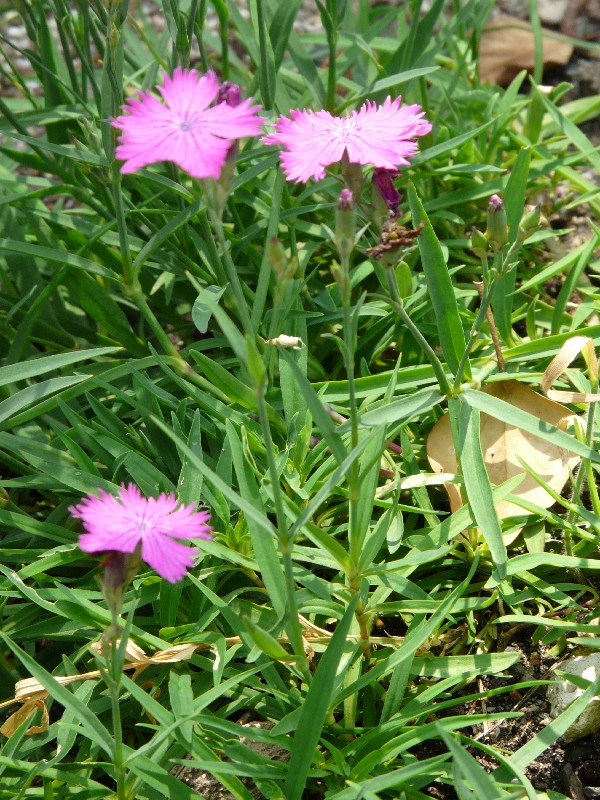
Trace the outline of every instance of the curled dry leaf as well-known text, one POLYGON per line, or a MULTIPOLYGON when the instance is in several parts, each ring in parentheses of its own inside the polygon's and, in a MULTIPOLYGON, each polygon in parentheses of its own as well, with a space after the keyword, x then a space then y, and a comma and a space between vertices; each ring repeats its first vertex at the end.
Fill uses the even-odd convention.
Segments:
MULTIPOLYGON (((532 72, 535 65, 535 40, 531 25, 517 18, 509 16, 497 16, 486 26, 481 37, 479 63, 479 74, 483 82, 489 81, 504 86, 508 85, 518 73, 524 70, 532 72)), ((542 28, 543 35, 542 42, 544 67, 566 65, 570 59, 573 52, 573 46, 551 30, 542 28)))
MULTIPOLYGON (((482 452, 491 483, 496 486, 517 475, 525 475, 521 483, 512 493, 543 508, 548 508, 554 501, 550 494, 530 475, 523 469, 520 459, 542 477, 552 489, 560 493, 570 474, 579 462, 579 457, 532 434, 482 413, 480 426, 482 452)), ((517 381, 512 380, 490 384, 481 390, 485 393, 500 399, 563 430, 574 415, 569 409, 544 397, 517 381)), ((427 455, 432 468, 435 472, 456 472, 457 464, 448 414, 440 418, 430 433, 427 443, 427 455)), ((504 499, 496 507, 499 518, 526 514, 526 510, 504 499)), ((462 506, 459 486, 449 482, 445 484, 453 512, 462 506)))
MULTIPOLYGON (((48 696, 48 692, 36 678, 25 678, 16 683, 14 697, 0 704, 0 708, 17 703, 22 705, 4 723, 0 728, 0 732, 8 737, 12 735, 22 722, 38 708, 42 711, 42 726, 32 726, 25 732, 30 735, 46 732, 49 723, 48 712, 44 701, 48 696)), ((181 643, 149 655, 133 641, 129 638, 125 651, 126 662, 124 669, 134 669, 133 680, 148 666, 179 662, 190 659, 196 651, 211 649, 211 644, 204 642, 193 642, 181 643)), ((307 640, 330 639, 331 633, 324 629, 319 628, 305 618, 298 615, 304 630, 303 641, 310 661, 315 653, 307 640)), ((97 679, 102 675, 98 669, 89 672, 66 676, 54 676, 55 680, 63 685, 84 680, 97 679)), ((225 638, 225 643, 228 647, 240 644, 242 640, 237 636, 225 638)), ((90 644, 90 649, 99 654, 103 653, 101 639, 90 644)), ((281 637, 279 642, 288 642, 287 637, 281 637)))
POLYGON ((592 338, 584 336, 573 336, 564 342, 556 356, 552 360, 544 372, 541 382, 542 389, 549 399, 562 402, 579 403, 588 403, 600 401, 600 394, 554 390, 550 388, 554 383, 566 370, 579 354, 581 351, 587 364, 590 378, 595 383, 598 379, 598 363, 592 338))
POLYGON ((26 731, 26 735, 31 735, 44 733, 49 726, 49 714, 43 699, 29 699, 15 712, 8 718, 0 728, 0 733, 7 737, 11 737, 18 728, 34 711, 39 709, 42 713, 42 717, 41 724, 32 726, 26 731))

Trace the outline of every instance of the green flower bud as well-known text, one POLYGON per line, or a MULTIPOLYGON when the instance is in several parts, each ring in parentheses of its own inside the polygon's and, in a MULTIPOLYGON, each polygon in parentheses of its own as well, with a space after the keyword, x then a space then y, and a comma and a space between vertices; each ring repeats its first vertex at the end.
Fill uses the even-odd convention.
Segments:
POLYGON ((488 251, 488 242, 487 235, 477 229, 474 229, 471 236, 471 248, 476 255, 480 258, 484 258, 488 251))
POLYGON ((286 272, 288 263, 284 247, 280 240, 273 236, 269 241, 267 247, 267 259, 277 278, 282 279, 286 272))
POLYGON ((519 228, 521 232, 527 233, 530 231, 534 231, 540 227, 541 215, 541 209, 539 204, 524 215, 520 223, 519 228))
POLYGON ((492 249, 497 252, 508 242, 508 228, 506 212, 502 198, 494 194, 490 198, 487 210, 487 235, 489 244, 492 249))
POLYGON ((346 188, 340 192, 336 214, 335 242, 341 259, 343 261, 349 258, 354 247, 356 231, 356 211, 353 192, 346 188))

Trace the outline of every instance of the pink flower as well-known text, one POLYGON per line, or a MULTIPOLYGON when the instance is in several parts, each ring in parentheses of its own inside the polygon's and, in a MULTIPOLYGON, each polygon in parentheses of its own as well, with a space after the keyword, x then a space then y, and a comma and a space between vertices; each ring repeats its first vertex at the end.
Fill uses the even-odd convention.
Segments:
POLYGON ((286 179, 305 183, 309 178, 320 179, 325 176, 325 167, 341 161, 345 152, 349 162, 393 170, 398 166, 408 164, 408 158, 415 154, 418 145, 412 139, 428 133, 433 126, 423 118, 420 105, 400 106, 401 97, 394 100, 388 97, 381 106, 369 101, 346 117, 335 117, 325 110, 316 111, 296 110, 290 111, 291 119, 281 116, 275 123, 275 132, 261 139, 266 144, 283 146, 281 160, 286 179))
POLYGON ((114 119, 112 125, 121 130, 115 156, 124 161, 122 173, 132 173, 147 165, 166 160, 173 161, 195 178, 218 178, 233 140, 260 133, 262 121, 257 114, 260 107, 251 105, 252 99, 245 100, 234 106, 222 101, 211 107, 219 92, 219 85, 215 74, 211 71, 201 77, 197 71, 178 67, 171 77, 165 74, 163 85, 157 87, 164 102, 150 92, 141 92, 137 98, 129 98, 123 108, 126 113, 114 119))
POLYGON ((193 566, 196 550, 177 541, 179 539, 211 539, 208 511, 195 512, 193 505, 185 506, 180 505, 174 495, 161 494, 156 498, 144 498, 136 485, 121 486, 118 498, 101 490, 97 491, 99 496, 90 495, 68 510, 73 516, 82 520, 85 531, 79 538, 79 547, 85 552, 91 553, 117 551, 124 553, 133 553, 141 544, 141 558, 171 584, 183 578, 187 569, 193 566))

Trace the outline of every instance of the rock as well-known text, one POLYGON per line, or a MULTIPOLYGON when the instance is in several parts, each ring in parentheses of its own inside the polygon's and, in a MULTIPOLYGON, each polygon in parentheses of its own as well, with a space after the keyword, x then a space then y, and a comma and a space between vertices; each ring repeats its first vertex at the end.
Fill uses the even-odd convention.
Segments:
MULTIPOLYGON (((588 704, 579 717, 567 730, 562 738, 569 742, 600 730, 600 696, 595 696, 588 704)), ((547 696, 551 707, 550 713, 554 719, 561 713, 576 699, 582 695, 584 691, 566 679, 559 680, 548 688, 547 696)), ((593 653, 585 656, 574 656, 561 664, 561 671, 579 676, 589 681, 595 681, 600 671, 600 653, 593 653)))
POLYGON ((538 10, 542 23, 550 25, 560 25, 569 4, 569 0, 538 0, 538 10))

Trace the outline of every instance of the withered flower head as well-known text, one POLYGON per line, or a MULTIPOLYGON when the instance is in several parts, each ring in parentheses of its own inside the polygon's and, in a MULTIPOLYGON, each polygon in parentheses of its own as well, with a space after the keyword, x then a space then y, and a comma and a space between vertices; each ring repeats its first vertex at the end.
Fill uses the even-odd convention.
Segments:
POLYGON ((382 226, 380 241, 374 247, 366 249, 366 255, 379 261, 386 253, 394 252, 402 248, 411 247, 423 228, 422 222, 417 229, 409 229, 399 224, 394 218, 390 218, 382 226))

